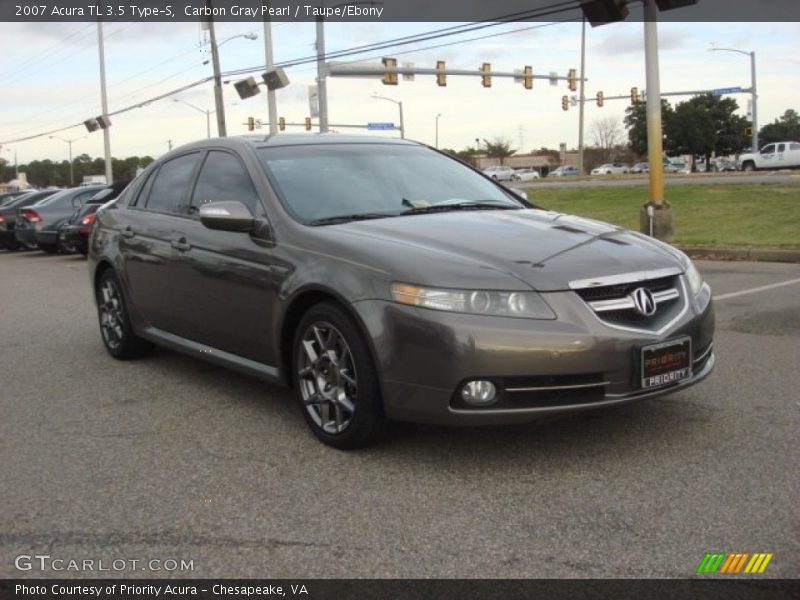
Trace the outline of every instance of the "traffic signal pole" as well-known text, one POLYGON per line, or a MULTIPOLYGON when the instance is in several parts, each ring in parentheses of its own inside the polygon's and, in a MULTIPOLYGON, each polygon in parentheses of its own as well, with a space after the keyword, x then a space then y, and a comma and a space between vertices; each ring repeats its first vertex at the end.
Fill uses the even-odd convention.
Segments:
POLYGON ((644 32, 646 75, 646 112, 649 170, 649 200, 640 213, 640 230, 662 240, 667 240, 672 237, 673 229, 672 216, 669 204, 665 201, 664 193, 661 102, 658 51, 657 12, 654 0, 644 0, 644 32))

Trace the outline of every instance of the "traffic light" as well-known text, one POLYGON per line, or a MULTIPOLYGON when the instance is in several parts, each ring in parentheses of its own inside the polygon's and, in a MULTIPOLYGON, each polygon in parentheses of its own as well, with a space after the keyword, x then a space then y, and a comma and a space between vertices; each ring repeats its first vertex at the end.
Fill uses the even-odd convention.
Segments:
POLYGON ((596 95, 597 105, 598 107, 602 107, 604 104, 604 95, 602 91, 598 91, 596 95))
POLYGON ((286 122, 284 117, 280 117, 278 123, 279 129, 280 131, 284 131, 286 126, 286 122))
POLYGON ((638 88, 638 87, 633 86, 630 91, 631 103, 635 104, 639 103, 640 99, 638 88))
POLYGON ((481 77, 483 87, 491 87, 491 63, 483 63, 480 69, 480 71, 484 73, 481 77))
POLYGON ((446 86, 446 74, 444 73, 446 64, 445 61, 437 61, 436 66, 437 71, 441 72, 436 75, 436 82, 438 86, 442 87, 446 86))
POLYGON ((533 83, 533 74, 531 66, 525 66, 523 72, 523 84, 525 89, 532 89, 533 83))
POLYGON ((751 127, 746 127, 744 131, 745 135, 748 136, 752 136, 753 134, 753 128, 751 127))
POLYGON ((565 94, 562 98, 561 104, 562 106, 562 110, 567 111, 568 111, 569 107, 569 97, 565 94))
MULTIPOLYGON (((398 77, 396 72, 394 73, 386 73, 382 78, 382 83, 385 85, 398 85, 398 77)), ((397 68, 397 60, 394 58, 382 58, 382 63, 385 68, 397 68)))
POLYGON ((247 118, 247 126, 249 131, 254 131, 255 127, 255 121, 254 117, 251 116, 247 118))
POLYGON ((577 91, 577 80, 576 69, 572 68, 574 69, 569 69, 568 74, 568 89, 571 91, 577 91))
POLYGON ((305 129, 308 131, 310 131, 312 127, 312 122, 310 117, 305 117, 305 129))

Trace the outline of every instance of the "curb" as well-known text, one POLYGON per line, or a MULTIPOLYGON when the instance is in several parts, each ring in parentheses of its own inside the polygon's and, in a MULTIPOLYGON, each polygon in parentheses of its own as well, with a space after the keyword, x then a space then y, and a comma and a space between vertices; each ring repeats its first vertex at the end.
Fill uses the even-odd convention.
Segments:
POLYGON ((676 246, 692 258, 725 261, 749 261, 791 263, 800 263, 800 250, 763 249, 753 248, 737 248, 690 246, 676 246))

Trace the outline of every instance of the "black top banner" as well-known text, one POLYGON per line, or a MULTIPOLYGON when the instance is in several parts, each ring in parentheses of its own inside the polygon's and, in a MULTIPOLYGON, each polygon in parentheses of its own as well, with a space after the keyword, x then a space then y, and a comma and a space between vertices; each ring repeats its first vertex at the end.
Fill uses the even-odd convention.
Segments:
MULTIPOLYGON (((224 0, 0 0, 0 22, 82 22, 100 19, 116 22, 190 22, 212 18, 216 21, 244 22, 269 20, 278 22, 311 21, 319 19, 343 22, 463 22, 486 21, 563 21, 579 19, 586 14, 590 21, 595 21, 597 16, 627 13, 626 21, 644 20, 643 3, 623 0, 439 0, 224 0)), ((800 2, 791 0, 648 0, 657 4, 658 20, 685 22, 783 22, 800 20, 800 2)))
POLYGON ((680 580, 498 580, 491 579, 455 580, 416 579, 404 580, 321 580, 317 579, 267 580, 150 580, 140 579, 0 580, 0 600, 130 599, 215 600, 242 598, 312 600, 525 600, 545 599, 618 600, 625 598, 699 600, 714 598, 729 600, 796 600, 800 591, 800 580, 730 579, 711 578, 680 580))

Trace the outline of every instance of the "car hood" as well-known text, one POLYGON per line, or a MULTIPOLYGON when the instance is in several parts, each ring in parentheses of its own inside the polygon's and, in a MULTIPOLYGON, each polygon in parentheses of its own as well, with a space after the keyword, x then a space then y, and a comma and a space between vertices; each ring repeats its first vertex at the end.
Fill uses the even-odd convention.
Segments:
POLYGON ((343 233, 362 256, 366 251, 372 263, 395 276, 417 284, 457 288, 480 284, 495 289, 507 288, 509 277, 541 291, 569 290, 569 283, 578 280, 682 266, 676 251, 667 245, 637 233, 597 221, 536 209, 456 212, 417 215, 355 222, 325 227, 327 234, 335 234, 341 242, 343 233))

